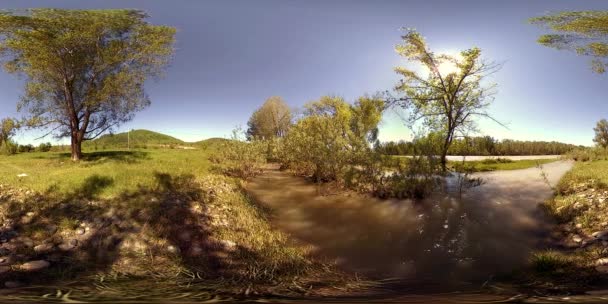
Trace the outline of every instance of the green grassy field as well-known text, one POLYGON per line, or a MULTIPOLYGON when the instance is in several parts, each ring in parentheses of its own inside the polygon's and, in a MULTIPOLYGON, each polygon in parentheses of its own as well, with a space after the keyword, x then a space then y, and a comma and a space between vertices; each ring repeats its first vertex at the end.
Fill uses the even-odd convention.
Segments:
POLYGON ((145 150, 132 150, 102 151, 85 153, 84 160, 78 163, 71 162, 69 153, 48 152, 44 153, 24 153, 11 156, 0 156, 0 174, 2 178, 0 182, 43 192, 53 188, 61 192, 66 192, 80 187, 85 179, 94 176, 108 181, 111 185, 105 188, 98 194, 102 197, 111 197, 128 190, 136 189, 141 186, 148 187, 154 184, 154 173, 189 174, 196 176, 202 176, 208 173, 210 167, 207 150, 147 149, 145 150), (28 174, 24 177, 17 177, 21 174, 28 174))
MULTIPOLYGON (((95 233, 88 239, 89 234, 84 234, 80 251, 54 262, 50 270, 33 278, 24 273, 14 274, 21 280, 44 280, 48 281, 80 278, 94 268, 95 278, 120 275, 176 280, 183 285, 220 276, 220 281, 211 281, 216 287, 234 291, 244 280, 251 286, 274 286, 277 292, 290 290, 296 286, 310 286, 312 278, 322 277, 324 284, 346 285, 344 277, 310 258, 307 246, 293 246, 287 235, 271 227, 268 210, 259 205, 246 194, 242 180, 228 177, 217 173, 208 159, 215 148, 186 150, 180 149, 159 149, 104 151, 85 153, 82 161, 73 163, 68 154, 56 152, 40 153, 24 153, 11 156, 0 156, 0 215, 14 222, 18 222, 31 213, 33 218, 29 224, 16 226, 19 236, 30 238, 36 244, 47 242, 52 238, 45 227, 52 223, 59 227, 58 233, 70 237, 80 223, 87 223, 95 233), (116 256, 111 264, 100 270, 101 262, 86 256, 87 248, 95 248, 95 252, 116 256), (116 240, 122 240, 119 247, 104 247, 116 240), (178 248, 172 252, 168 251, 171 246, 178 248)), ((35 253, 23 248, 25 257, 35 253)))
MULTIPOLYGON (((548 159, 526 160, 521 160, 513 161, 502 159, 486 159, 488 160, 476 161, 469 161, 465 162, 465 168, 469 169, 473 172, 484 172, 502 170, 515 170, 531 168, 540 165, 550 163, 556 161, 556 159, 548 159)), ((457 171, 462 170, 462 162, 458 162, 450 161, 448 165, 452 169, 457 171)))

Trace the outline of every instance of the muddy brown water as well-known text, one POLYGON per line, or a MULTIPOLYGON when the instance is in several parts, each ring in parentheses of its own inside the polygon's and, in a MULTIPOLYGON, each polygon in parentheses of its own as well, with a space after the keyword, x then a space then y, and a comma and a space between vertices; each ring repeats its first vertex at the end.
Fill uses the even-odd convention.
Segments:
POLYGON ((551 187, 574 165, 568 161, 557 161, 543 166, 547 181, 542 177, 539 168, 508 171, 499 171, 475 174, 485 180, 483 185, 470 189, 462 196, 436 197, 417 202, 402 200, 382 200, 360 195, 320 195, 319 187, 303 178, 293 176, 277 170, 271 170, 249 183, 247 189, 259 203, 273 210, 273 223, 301 243, 312 246, 317 257, 334 261, 343 270, 373 279, 399 282, 394 288, 415 292, 420 288, 438 292, 460 291, 464 288, 476 289, 491 281, 497 276, 526 265, 532 250, 544 246, 553 223, 540 212, 539 204, 552 195, 551 187))

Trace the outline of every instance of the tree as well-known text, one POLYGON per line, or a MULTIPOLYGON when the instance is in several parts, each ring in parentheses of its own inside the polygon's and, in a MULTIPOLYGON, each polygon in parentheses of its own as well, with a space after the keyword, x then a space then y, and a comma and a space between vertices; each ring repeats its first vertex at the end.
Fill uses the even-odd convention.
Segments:
POLYGON ((297 121, 284 139, 281 161, 286 166, 291 168, 304 175, 308 175, 318 181, 344 181, 346 170, 353 169, 360 159, 372 151, 372 142, 376 140, 377 126, 381 119, 384 106, 384 101, 378 98, 366 97, 360 97, 354 105, 349 104, 341 97, 322 96, 319 100, 306 105, 304 117, 297 121))
POLYGON ((430 129, 443 135, 440 151, 442 169, 447 171, 447 160, 446 156, 454 138, 459 134, 464 135, 475 130, 475 117, 484 117, 497 121, 489 115, 486 110, 493 99, 496 84, 483 85, 482 81, 501 67, 497 64, 481 60, 481 49, 473 48, 461 52, 460 57, 444 54, 436 54, 429 50, 423 37, 415 31, 410 30, 402 37, 403 43, 396 46, 396 52, 409 61, 419 63, 426 69, 428 73, 421 73, 407 67, 398 67, 394 70, 403 77, 395 89, 404 96, 391 101, 410 111, 408 123, 413 126, 416 122, 421 121, 430 129))
POLYGON ((6 142, 10 141, 10 138, 15 135, 16 132, 19 127, 19 123, 14 119, 10 118, 5 118, 0 121, 0 145, 1 145, 6 142))
POLYGON ((604 73, 608 64, 608 11, 577 11, 575 12, 563 12, 555 14, 532 18, 529 20, 534 24, 538 24, 556 32, 552 34, 546 34, 539 37, 538 41, 540 44, 562 50, 569 50, 574 51, 579 54, 591 57, 592 69, 598 73, 604 73))
POLYGON ((608 146, 608 121, 605 119, 601 119, 601 120, 597 122, 596 126, 594 129, 595 132, 595 136, 593 140, 595 143, 603 148, 607 148, 608 146))
POLYGON ((144 90, 144 84, 147 78, 159 75, 172 56, 175 29, 167 26, 155 26, 144 21, 147 16, 143 11, 122 9, 103 10, 28 9, 23 15, 16 12, 6 12, 0 15, 0 49, 5 68, 8 72, 26 76, 25 91, 17 109, 28 114, 27 126, 45 128, 58 137, 71 137, 71 159, 77 162, 81 157, 81 145, 83 141, 93 139, 114 127, 133 118, 134 113, 149 105, 150 101, 144 90))
POLYGON ((254 112, 248 122, 248 126, 247 135, 248 139, 270 139, 284 136, 291 125, 292 116, 289 107, 281 97, 273 96, 268 98, 262 106, 254 112))

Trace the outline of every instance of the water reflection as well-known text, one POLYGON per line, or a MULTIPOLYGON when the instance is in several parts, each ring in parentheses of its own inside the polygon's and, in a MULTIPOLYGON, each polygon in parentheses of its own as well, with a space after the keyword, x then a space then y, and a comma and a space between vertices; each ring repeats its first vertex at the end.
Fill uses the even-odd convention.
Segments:
MULTIPOLYGON (((551 189, 541 177, 537 168, 522 170, 486 173, 476 175, 484 179, 484 184, 465 193, 461 198, 437 196, 418 202, 398 200, 382 200, 356 195, 338 195, 320 196, 318 187, 301 178, 293 177, 283 172, 273 171, 253 181, 248 187, 257 200, 273 209, 275 224, 301 242, 313 246, 318 257, 335 261, 343 269, 374 279, 398 279, 401 288, 417 287, 437 292, 478 289, 492 281, 494 277, 525 265, 530 251, 548 241, 549 231, 553 223, 538 210, 538 204, 551 195, 551 189)), ((568 162, 557 162, 545 165, 544 169, 553 184, 573 165, 568 162)))

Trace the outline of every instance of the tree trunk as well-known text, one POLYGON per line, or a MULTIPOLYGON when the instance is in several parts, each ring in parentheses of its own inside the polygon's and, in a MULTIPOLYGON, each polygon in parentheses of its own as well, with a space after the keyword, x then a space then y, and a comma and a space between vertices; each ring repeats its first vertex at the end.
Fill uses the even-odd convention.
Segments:
POLYGON ((447 172, 447 152, 442 152, 441 159, 441 164, 442 170, 443 172, 447 172))
POLYGON ((72 134, 71 139, 71 157, 72 161, 78 161, 81 159, 82 155, 81 146, 82 142, 79 138, 78 134, 72 134))

